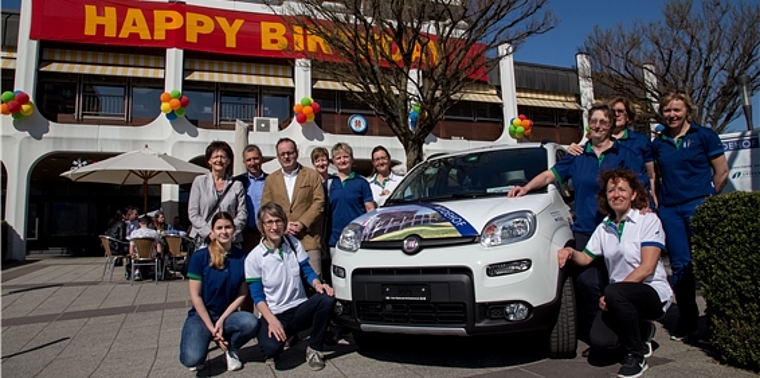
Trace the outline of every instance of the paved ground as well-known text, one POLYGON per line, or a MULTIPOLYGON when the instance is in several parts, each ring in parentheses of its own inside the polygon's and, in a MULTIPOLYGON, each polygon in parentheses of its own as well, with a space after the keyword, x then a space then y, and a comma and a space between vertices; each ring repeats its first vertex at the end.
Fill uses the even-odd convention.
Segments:
MULTIPOLYGON (((135 283, 133 287, 123 280, 123 268, 118 268, 113 282, 100 282, 103 259, 32 255, 38 261, 2 270, 2 377, 189 377, 194 376, 178 363, 178 346, 181 328, 189 306, 186 283, 180 280, 135 283)), ((254 340, 239 353, 246 366, 240 372, 226 372, 224 358, 218 349, 210 351, 208 368, 197 376, 316 377, 526 377, 613 377, 619 365, 593 366, 580 357, 570 360, 549 360, 541 353, 534 336, 520 337, 454 338, 379 338, 371 347, 358 348, 351 338, 329 350, 327 369, 313 373, 304 362, 305 341, 285 352, 275 369, 267 366, 254 340)), ((666 328, 672 326, 673 314, 668 314, 654 339, 660 343, 649 363, 651 367, 646 377, 750 377, 752 373, 717 364, 705 349, 668 340, 666 328)), ((579 352, 586 347, 580 343, 579 352)))

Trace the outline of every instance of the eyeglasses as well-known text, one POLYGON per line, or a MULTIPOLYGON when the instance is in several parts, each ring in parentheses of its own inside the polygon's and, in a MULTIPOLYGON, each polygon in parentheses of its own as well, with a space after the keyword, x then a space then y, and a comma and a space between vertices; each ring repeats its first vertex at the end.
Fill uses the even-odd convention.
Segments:
POLYGON ((279 157, 283 157, 294 156, 298 153, 295 151, 283 151, 278 154, 279 157))
POLYGON ((220 160, 224 161, 228 160, 228 157, 225 155, 215 155, 211 157, 210 160, 220 160))
POLYGON ((373 160, 374 162, 387 161, 389 160, 389 157, 385 156, 384 157, 374 158, 373 160))
POLYGON ((627 113, 625 109, 614 109, 615 114, 623 114, 627 113))
POLYGON ((599 120, 591 119, 589 123, 589 125, 594 125, 609 126, 610 124, 611 123, 607 120, 599 120))
POLYGON ((263 222, 264 225, 268 227, 275 226, 273 225, 282 226, 284 223, 284 221, 280 219, 275 219, 277 220, 268 220, 263 222))

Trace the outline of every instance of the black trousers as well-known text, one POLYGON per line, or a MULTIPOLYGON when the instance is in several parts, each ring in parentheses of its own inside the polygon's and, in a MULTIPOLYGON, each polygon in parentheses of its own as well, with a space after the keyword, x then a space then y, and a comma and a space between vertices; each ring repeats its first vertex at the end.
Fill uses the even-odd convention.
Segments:
MULTIPOLYGON (((597 258, 591 264, 582 267, 571 264, 567 265, 567 273, 574 278, 574 285, 576 300, 576 308, 578 316, 577 323, 578 327, 577 332, 578 338, 589 343, 589 337, 594 320, 600 311, 599 306, 599 298, 603 295, 603 291, 608 282, 608 272, 603 258, 597 258)), ((567 245, 582 252, 591 236, 579 233, 574 233, 574 240, 567 245)))
POLYGON ((607 306, 607 311, 600 311, 593 323, 590 336, 591 347, 595 349, 614 349, 622 346, 628 353, 638 357, 643 357, 644 347, 640 329, 640 322, 647 320, 656 320, 663 316, 663 305, 656 291, 649 285, 642 283, 619 282, 608 285, 604 290, 605 301, 607 306))
MULTIPOLYGON (((325 335, 335 303, 335 298, 324 294, 315 294, 295 308, 286 311, 280 314, 275 315, 282 325, 287 335, 289 336, 312 327, 310 338, 309 340, 311 348, 317 351, 323 351, 325 335)), ((284 341, 279 341, 274 338, 269 336, 269 327, 266 320, 263 316, 257 339, 262 352, 266 358, 279 356, 283 349, 284 345, 284 341)))

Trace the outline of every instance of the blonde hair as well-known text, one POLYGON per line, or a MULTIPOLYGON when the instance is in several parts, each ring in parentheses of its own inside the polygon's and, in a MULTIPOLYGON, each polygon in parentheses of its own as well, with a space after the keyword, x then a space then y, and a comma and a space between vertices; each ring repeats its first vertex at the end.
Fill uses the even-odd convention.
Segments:
MULTIPOLYGON (((226 263, 225 258, 226 252, 221 244, 218 240, 214 240, 209 244, 208 249, 211 261, 210 265, 217 269, 223 269, 226 263)), ((234 228, 234 219, 228 212, 221 211, 214 215, 211 222, 212 232, 215 225, 219 220, 227 220, 231 222, 234 228)))
POLYGON ((331 153, 331 154, 334 161, 335 155, 336 153, 340 151, 346 152, 353 160, 353 151, 349 144, 342 142, 340 142, 335 144, 332 148, 331 153))
POLYGON ((673 101, 679 100, 683 102, 686 108, 687 112, 686 117, 687 121, 691 121, 691 115, 695 108, 695 105, 692 100, 690 96, 683 91, 668 92, 659 99, 659 105, 658 112, 661 117, 664 117, 663 111, 666 106, 673 101))

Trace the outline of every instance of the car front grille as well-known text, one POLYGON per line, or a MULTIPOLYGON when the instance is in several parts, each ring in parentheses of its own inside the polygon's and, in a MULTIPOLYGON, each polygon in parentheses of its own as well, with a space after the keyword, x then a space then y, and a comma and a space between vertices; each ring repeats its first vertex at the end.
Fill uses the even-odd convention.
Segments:
POLYGON ((404 324, 443 324, 447 325, 458 324, 466 324, 466 314, 467 310, 464 303, 400 303, 366 302, 358 302, 357 305, 358 316, 359 320, 369 322, 404 324))

